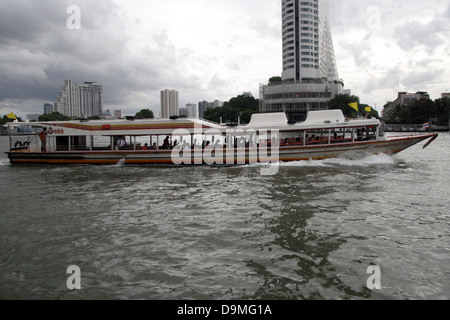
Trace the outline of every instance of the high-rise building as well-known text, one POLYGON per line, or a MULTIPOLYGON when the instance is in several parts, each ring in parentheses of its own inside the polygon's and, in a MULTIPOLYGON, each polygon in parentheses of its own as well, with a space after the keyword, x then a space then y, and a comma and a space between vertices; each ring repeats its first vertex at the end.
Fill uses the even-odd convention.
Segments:
POLYGON ((170 90, 166 89, 167 90, 161 91, 161 116, 163 119, 167 119, 173 116, 179 116, 179 94, 178 92, 174 90, 170 90))
POLYGON ((328 0, 282 0, 282 24, 283 46, 283 66, 282 81, 299 82, 303 80, 310 80, 322 78, 327 78, 330 80, 339 80, 335 58, 331 32, 328 15, 329 7, 328 0))
POLYGON ((73 110, 72 91, 73 87, 72 82, 71 80, 65 80, 65 84, 62 87, 59 93, 57 100, 54 105, 54 110, 59 113, 66 116, 72 116, 73 114, 73 110))
POLYGON ((44 106, 44 114, 52 114, 54 109, 53 110, 54 106, 54 105, 49 103, 45 103, 44 106))
POLYGON ((199 114, 199 118, 202 119, 203 119, 204 115, 204 113, 209 107, 213 107, 211 106, 213 105, 205 100, 202 101, 198 103, 199 114))
POLYGON ((262 85, 260 89, 260 112, 285 112, 290 120, 303 121, 306 117, 308 112, 314 110, 323 110, 328 108, 328 102, 338 94, 342 93, 343 84, 338 75, 329 20, 329 7, 328 0, 282 0, 282 30, 283 70, 280 82, 272 82, 267 85, 262 85))
POLYGON ((213 102, 209 102, 205 100, 198 103, 198 114, 200 119, 203 119, 205 111, 210 108, 218 108, 223 106, 223 102, 222 102, 218 100, 214 100, 213 102))
POLYGON ((81 86, 81 92, 80 92, 82 100, 81 103, 81 113, 83 117, 88 118, 86 117, 100 116, 103 111, 103 86, 96 82, 86 82, 81 86))
POLYGON ((73 84, 72 80, 66 80, 58 96, 57 100, 54 104, 54 111, 58 112, 66 116, 76 118, 85 118, 102 115, 103 107, 103 86, 95 82, 85 82, 83 85, 73 84))
POLYGON ((120 110, 115 110, 114 113, 114 117, 117 119, 121 119, 122 117, 122 111, 120 110))
POLYGON ((189 103, 186 105, 187 117, 192 118, 199 118, 199 114, 197 105, 192 103, 189 103))

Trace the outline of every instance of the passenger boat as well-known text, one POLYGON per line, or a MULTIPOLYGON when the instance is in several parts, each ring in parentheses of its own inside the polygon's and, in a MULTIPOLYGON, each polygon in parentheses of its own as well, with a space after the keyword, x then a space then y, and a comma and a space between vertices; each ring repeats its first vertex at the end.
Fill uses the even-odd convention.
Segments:
POLYGON ((198 119, 175 117, 168 119, 154 119, 150 120, 129 118, 120 120, 74 121, 32 123, 15 122, 7 124, 3 131, 10 137, 10 149, 7 153, 11 164, 79 165, 77 164, 98 165, 132 164, 197 165, 205 164, 220 165, 267 163, 275 163, 306 160, 318 160, 339 157, 356 157, 369 154, 395 154, 423 141, 429 140, 425 147, 438 137, 435 133, 387 138, 379 119, 346 119, 341 110, 309 111, 306 121, 297 123, 288 121, 284 113, 255 114, 248 125, 220 124, 198 119), (41 142, 40 135, 44 136, 41 142))

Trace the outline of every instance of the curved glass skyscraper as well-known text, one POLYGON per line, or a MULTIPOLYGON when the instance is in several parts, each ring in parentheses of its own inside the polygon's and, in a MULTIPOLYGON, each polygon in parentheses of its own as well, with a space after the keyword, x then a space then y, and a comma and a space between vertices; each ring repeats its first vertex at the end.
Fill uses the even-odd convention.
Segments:
POLYGON ((267 85, 262 85, 260 89, 260 111, 268 113, 273 112, 285 112, 290 120, 303 121, 309 111, 318 110, 324 110, 328 108, 328 102, 343 91, 343 84, 339 79, 329 21, 329 5, 328 0, 282 0, 282 21, 283 67, 281 82, 272 82, 267 85))
POLYGON ((283 56, 283 70, 282 77, 283 81, 295 82, 323 78, 327 78, 330 80, 339 80, 335 58, 332 38, 329 21, 329 7, 328 0, 282 0, 283 56))

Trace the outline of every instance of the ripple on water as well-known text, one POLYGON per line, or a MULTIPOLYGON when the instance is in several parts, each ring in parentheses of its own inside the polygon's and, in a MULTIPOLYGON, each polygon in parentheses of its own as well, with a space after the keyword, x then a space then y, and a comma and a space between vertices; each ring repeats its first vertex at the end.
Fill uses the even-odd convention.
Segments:
POLYGON ((376 156, 359 159, 338 159, 281 164, 277 176, 261 176, 261 166, 217 167, 146 167, 128 166, 18 167, 0 162, 2 205, 0 216, 0 298, 29 299, 293 299, 449 299, 448 256, 449 218, 448 159, 442 155, 448 152, 448 138, 434 142, 425 153, 418 147, 394 157, 376 156), (70 293, 66 288, 66 267, 73 264, 81 267, 83 291, 70 293), (382 290, 374 292, 366 288, 367 269, 371 264, 380 266, 382 274, 382 290))

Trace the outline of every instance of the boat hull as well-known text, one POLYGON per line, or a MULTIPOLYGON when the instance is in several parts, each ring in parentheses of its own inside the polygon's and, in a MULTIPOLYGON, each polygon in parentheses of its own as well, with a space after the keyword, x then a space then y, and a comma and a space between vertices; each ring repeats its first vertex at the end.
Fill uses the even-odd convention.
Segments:
POLYGON ((385 141, 369 141, 305 146, 299 145, 282 146, 278 148, 250 149, 224 149, 219 155, 201 150, 191 150, 187 155, 182 153, 185 161, 179 161, 179 153, 175 154, 171 151, 92 151, 52 152, 45 153, 39 152, 17 151, 7 153, 11 164, 66 165, 115 165, 119 164, 138 165, 147 164, 151 165, 198 164, 225 164, 229 165, 236 164, 301 161, 306 160, 318 160, 341 157, 359 157, 371 154, 395 154, 428 139, 436 139, 436 134, 418 136, 391 138, 385 141))

